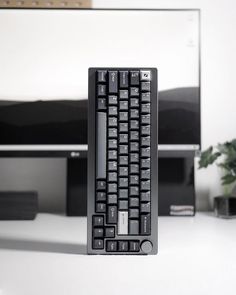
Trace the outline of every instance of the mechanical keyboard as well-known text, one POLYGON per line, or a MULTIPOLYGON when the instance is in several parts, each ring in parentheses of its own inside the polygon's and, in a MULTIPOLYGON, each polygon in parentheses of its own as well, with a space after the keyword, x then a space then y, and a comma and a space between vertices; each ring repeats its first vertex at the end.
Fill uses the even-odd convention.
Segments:
POLYGON ((88 254, 157 254, 157 190, 158 176, 157 165, 158 161, 157 154, 157 70, 153 68, 89 68, 89 92, 88 161, 88 247, 88 254))

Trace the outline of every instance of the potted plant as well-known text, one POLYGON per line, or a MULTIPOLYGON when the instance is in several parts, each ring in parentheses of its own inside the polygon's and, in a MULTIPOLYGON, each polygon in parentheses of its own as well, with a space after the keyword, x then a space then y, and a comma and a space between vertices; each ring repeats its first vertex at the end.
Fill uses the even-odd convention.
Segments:
POLYGON ((221 178, 221 182, 224 189, 224 196, 219 196, 214 198, 214 209, 216 216, 220 217, 229 218, 236 217, 236 196, 232 194, 236 183, 236 139, 233 140, 216 146, 211 146, 206 150, 202 152, 199 162, 199 168, 206 168, 210 165, 214 163, 224 171, 223 175, 221 178))

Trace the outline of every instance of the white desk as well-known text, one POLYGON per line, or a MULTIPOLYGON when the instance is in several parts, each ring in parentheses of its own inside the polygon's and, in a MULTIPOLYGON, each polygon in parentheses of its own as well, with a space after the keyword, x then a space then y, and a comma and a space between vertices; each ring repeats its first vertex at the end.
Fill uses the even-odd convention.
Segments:
POLYGON ((39 215, 34 222, 0 222, 0 295, 68 295, 72 294, 133 295, 145 294, 172 295, 176 294, 185 295, 219 294, 236 295, 236 220, 226 220, 218 219, 209 214, 200 213, 195 217, 176 217, 172 218, 166 217, 159 218, 159 254, 155 256, 89 256, 82 254, 70 254, 86 252, 86 218, 66 218, 62 216, 44 215, 39 215))

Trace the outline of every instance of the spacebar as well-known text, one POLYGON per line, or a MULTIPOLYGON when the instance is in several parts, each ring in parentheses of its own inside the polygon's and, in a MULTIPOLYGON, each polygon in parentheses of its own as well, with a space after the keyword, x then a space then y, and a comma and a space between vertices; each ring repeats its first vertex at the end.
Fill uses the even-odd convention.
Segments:
POLYGON ((106 113, 102 112, 98 112, 97 115, 97 122, 96 126, 97 130, 96 131, 97 137, 96 142, 97 140, 96 149, 96 177, 99 178, 106 178, 106 160, 107 152, 106 148, 107 142, 107 138, 106 123, 107 125, 106 113))

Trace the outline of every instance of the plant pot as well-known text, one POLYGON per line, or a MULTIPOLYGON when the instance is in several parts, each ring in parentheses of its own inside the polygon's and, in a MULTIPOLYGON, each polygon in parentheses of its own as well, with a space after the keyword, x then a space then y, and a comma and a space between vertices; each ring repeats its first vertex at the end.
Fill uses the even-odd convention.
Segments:
POLYGON ((219 196, 214 198, 214 210, 215 214, 217 217, 230 219, 231 218, 236 218, 236 196, 219 196))

